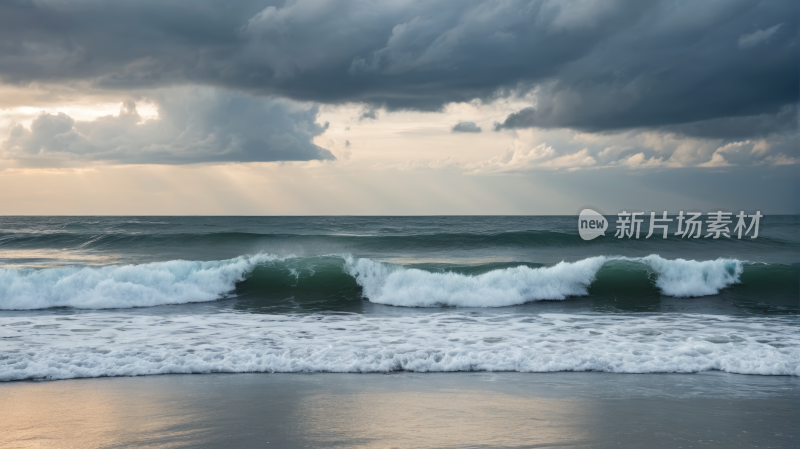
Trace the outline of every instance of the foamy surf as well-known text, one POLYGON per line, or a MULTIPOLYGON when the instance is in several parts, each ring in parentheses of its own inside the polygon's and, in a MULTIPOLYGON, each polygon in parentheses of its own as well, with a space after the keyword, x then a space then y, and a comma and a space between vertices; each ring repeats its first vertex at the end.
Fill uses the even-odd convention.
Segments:
POLYGON ((733 317, 691 314, 630 315, 574 314, 511 315, 505 314, 440 313, 399 317, 380 317, 357 315, 269 315, 225 313, 159 316, 93 312, 64 316, 0 317, 0 336, 5 347, 0 362, 0 381, 111 376, 131 376, 176 373, 301 372, 392 372, 513 371, 524 372, 595 371, 614 373, 686 373, 716 370, 732 373, 800 376, 800 337, 797 317, 733 317))
POLYGON ((94 267, 78 267, 43 269, 0 269, 0 309, 15 310, 67 307, 89 309, 146 307, 169 304, 212 301, 222 298, 234 289, 236 283, 243 280, 256 265, 279 260, 277 256, 266 254, 250 255, 227 260, 206 262, 178 260, 137 265, 94 267))
POLYGON ((656 275, 655 284, 665 295, 679 297, 694 297, 718 294, 721 290, 738 282, 743 269, 742 261, 730 259, 720 259, 709 261, 666 260, 655 254, 642 258, 608 257, 600 256, 569 263, 563 262, 548 267, 532 268, 524 266, 491 271, 480 275, 466 275, 449 272, 435 273, 377 262, 367 259, 346 258, 345 270, 362 286, 364 296, 372 302, 396 306, 419 307, 455 306, 462 307, 498 307, 516 305, 539 300, 558 300, 586 295, 600 268, 609 262, 620 260, 644 264, 652 269, 656 275))
MULTIPOLYGON (((272 284, 277 291, 290 291, 302 282, 314 284, 308 287, 326 293, 336 279, 344 276, 361 287, 361 295, 372 303, 408 307, 502 307, 543 300, 560 300, 587 295, 601 268, 607 264, 625 262, 639 265, 653 274, 653 283, 664 295, 682 297, 714 295, 740 281, 744 263, 734 259, 721 259, 706 261, 668 260, 656 255, 639 258, 597 256, 573 262, 563 262, 550 266, 531 267, 525 265, 488 271, 481 274, 465 274, 451 271, 434 272, 345 255, 298 258, 261 253, 225 260, 205 262, 178 260, 137 265, 121 265, 98 267, 76 267, 41 269, 0 269, 0 310, 42 309, 60 307, 88 309, 147 307, 169 304, 212 301, 230 296, 240 282, 247 280, 257 267, 271 265, 286 278, 285 284, 272 284), (327 264, 329 278, 313 277, 320 263, 327 264)), ((263 294, 271 295, 269 284, 263 294)), ((351 300, 359 300, 357 291, 351 300)), ((615 282, 627 282, 624 277, 615 282)))
POLYGON ((345 270, 355 278, 364 291, 364 295, 372 302, 397 306, 420 307, 452 306, 467 307, 497 307, 515 305, 538 300, 562 300, 571 296, 584 296, 599 269, 606 261, 606 257, 594 257, 572 263, 562 262, 550 267, 532 268, 524 266, 491 271, 482 275, 471 276, 449 272, 443 273, 434 273, 384 264, 367 259, 346 258, 345 270))
POLYGON ((697 297, 718 294, 721 290, 738 282, 743 271, 743 262, 733 259, 720 258, 715 260, 701 261, 679 259, 673 260, 668 260, 656 255, 651 255, 637 260, 639 260, 650 266, 657 274, 656 285, 665 295, 677 297, 697 297))

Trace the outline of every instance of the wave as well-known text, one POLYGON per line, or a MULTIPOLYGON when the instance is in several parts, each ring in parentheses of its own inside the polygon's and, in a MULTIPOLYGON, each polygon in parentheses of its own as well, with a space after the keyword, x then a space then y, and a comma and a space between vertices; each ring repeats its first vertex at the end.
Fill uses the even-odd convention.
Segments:
POLYGON ((667 296, 682 297, 697 297, 717 294, 723 289, 733 284, 740 282, 740 276, 743 271, 743 262, 733 259, 720 259, 708 261, 700 261, 679 259, 673 260, 667 260, 656 255, 650 255, 639 260, 650 266, 658 275, 655 283, 667 296))
POLYGON ((668 260, 655 255, 642 258, 608 257, 602 256, 589 258, 573 263, 564 262, 548 267, 532 268, 525 266, 495 270, 476 276, 465 275, 451 272, 443 273, 434 273, 384 264, 367 259, 347 259, 345 268, 363 288, 364 295, 372 302, 397 306, 420 307, 452 306, 467 307, 495 307, 516 305, 539 300, 561 300, 574 296, 585 296, 599 269, 609 261, 622 260, 644 263, 654 270, 657 275, 656 284, 665 295, 679 297, 694 297, 718 294, 723 289, 738 282, 743 269, 743 262, 733 259, 720 259, 709 261, 668 260))
POLYGON ((516 371, 521 372, 598 371, 614 373, 685 373, 715 370, 743 374, 800 376, 800 338, 797 317, 741 317, 670 313, 653 315, 553 314, 509 314, 437 313, 399 318, 356 315, 268 315, 237 313, 156 316, 89 312, 69 316, 43 315, 20 318, 0 317, 0 335, 5 347, 0 362, 0 381, 110 376, 131 376, 174 373, 304 372, 389 372, 516 371))
POLYGON ((614 296, 627 291, 629 296, 650 296, 694 297, 714 295, 741 283, 746 277, 749 294, 763 295, 785 284, 783 295, 796 295, 796 280, 800 265, 787 266, 753 265, 734 259, 699 261, 678 259, 670 260, 654 255, 641 258, 601 256, 550 265, 511 263, 475 266, 444 266, 432 265, 404 266, 345 255, 306 257, 280 257, 270 254, 261 253, 225 260, 205 262, 178 260, 137 265, 122 265, 36 269, 0 269, 0 310, 15 310, 66 307, 88 309, 141 307, 211 301, 230 297, 249 298, 314 298, 321 304, 316 310, 326 309, 325 302, 356 303, 363 297, 373 303, 409 307, 500 307, 544 300, 559 300, 590 295, 614 296))
POLYGON ((469 307, 495 307, 515 305, 538 300, 562 300, 572 296, 584 296, 599 269, 606 261, 607 257, 594 257, 571 263, 561 262, 552 267, 532 268, 525 266, 495 270, 476 276, 465 275, 451 272, 433 273, 417 269, 409 269, 377 262, 367 259, 355 259, 351 257, 346 259, 345 269, 363 287, 364 295, 372 302, 397 306, 418 307, 452 306, 469 307))
POLYGON ((266 254, 250 255, 227 260, 206 262, 179 260, 138 265, 94 267, 78 267, 43 269, 0 269, 0 309, 13 310, 67 307, 91 309, 144 307, 168 304, 211 301, 227 296, 241 280, 258 264, 279 260, 277 256, 266 254))

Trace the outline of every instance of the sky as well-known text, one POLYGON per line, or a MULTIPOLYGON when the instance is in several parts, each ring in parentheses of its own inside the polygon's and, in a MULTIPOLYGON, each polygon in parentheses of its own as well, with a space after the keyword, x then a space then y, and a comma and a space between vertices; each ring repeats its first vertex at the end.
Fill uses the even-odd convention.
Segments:
POLYGON ((587 205, 604 211, 759 210, 768 214, 800 213, 800 91, 799 2, 778 0, 557 0, 292 0, 268 1, 172 0, 8 0, 0 3, 0 215, 317 215, 574 214, 587 205))

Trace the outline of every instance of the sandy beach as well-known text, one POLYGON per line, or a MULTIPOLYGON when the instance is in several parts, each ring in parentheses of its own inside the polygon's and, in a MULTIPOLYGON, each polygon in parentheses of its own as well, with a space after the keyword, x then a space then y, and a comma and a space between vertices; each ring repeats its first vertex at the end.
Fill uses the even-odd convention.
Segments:
POLYGON ((0 384, 0 446, 8 448, 75 448, 140 447, 184 448, 257 447, 508 447, 521 448, 544 447, 584 448, 595 447, 706 448, 755 447, 796 448, 800 432, 800 378, 783 376, 746 376, 712 372, 697 374, 661 374, 625 375, 598 373, 523 374, 519 373, 375 374, 243 374, 173 375, 36 382, 12 382, 0 384))

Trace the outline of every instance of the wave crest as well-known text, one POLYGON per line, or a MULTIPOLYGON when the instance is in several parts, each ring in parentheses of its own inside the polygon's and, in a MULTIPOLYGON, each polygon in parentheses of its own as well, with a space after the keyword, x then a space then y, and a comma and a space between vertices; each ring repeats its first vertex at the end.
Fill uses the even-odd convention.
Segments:
POLYGON ((258 254, 251 256, 241 256, 233 259, 209 262, 177 260, 137 265, 94 267, 73 267, 36 270, 30 269, 0 269, 0 309, 13 310, 67 307, 91 309, 146 307, 167 304, 213 301, 222 297, 232 290, 258 264, 278 260, 276 255, 258 254))
POLYGON ((614 290, 634 276, 645 276, 648 270, 655 276, 654 283, 664 296, 693 297, 718 294, 723 289, 740 282, 744 263, 734 259, 699 261, 678 259, 668 260, 656 255, 639 258, 600 256, 573 262, 561 262, 552 266, 532 267, 524 265, 502 268, 486 266, 482 274, 467 274, 455 272, 434 272, 345 255, 310 258, 282 257, 261 253, 226 260, 205 262, 180 260, 136 265, 39 269, 0 269, 0 310, 38 309, 60 307, 91 309, 145 307, 161 305, 211 301, 229 296, 242 281, 259 286, 261 295, 268 297, 305 291, 329 297, 332 291, 345 287, 355 289, 347 293, 349 299, 358 300, 358 285, 362 296, 374 303, 410 307, 502 307, 542 300, 558 300, 590 294, 590 287, 596 278, 612 282, 614 290), (633 264, 633 268, 622 266, 622 277, 600 270, 605 264, 633 264), (257 266, 270 264, 270 271, 253 271, 257 266), (312 276, 316 269, 325 269, 325 275, 312 276))
POLYGON ((743 263, 734 259, 720 259, 705 261, 686 260, 682 259, 668 260, 656 255, 651 255, 639 260, 647 264, 657 273, 656 285, 665 295, 677 297, 694 297, 718 294, 721 290, 729 286, 740 282, 739 278, 743 271, 743 263))
POLYGON ((583 296, 600 268, 608 258, 600 256, 571 263, 562 262, 550 267, 532 268, 525 266, 495 270, 476 276, 471 276, 449 272, 434 273, 417 269, 407 269, 365 259, 346 258, 345 270, 362 286, 365 296, 372 302, 397 306, 418 307, 452 306, 467 307, 497 307, 515 305, 537 300, 563 300, 570 296, 583 296))

